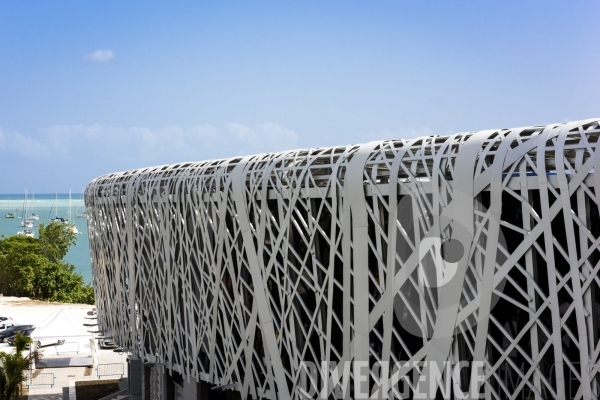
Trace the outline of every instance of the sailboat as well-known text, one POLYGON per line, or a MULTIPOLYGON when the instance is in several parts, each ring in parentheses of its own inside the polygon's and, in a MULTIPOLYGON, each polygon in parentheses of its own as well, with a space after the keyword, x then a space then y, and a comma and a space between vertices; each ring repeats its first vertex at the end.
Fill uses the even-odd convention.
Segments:
POLYGON ((23 210, 21 225, 22 226, 26 228, 32 228, 33 226, 33 222, 29 220, 27 220, 27 190, 25 190, 25 192, 23 210))
MULTIPOLYGON (((71 224, 69 228, 69 231, 72 233, 79 234, 79 232, 75 224, 71 224)), ((69 198, 68 215, 69 220, 71 217, 71 189, 69 189, 69 198)))
MULTIPOLYGON (((30 208, 32 208, 30 216, 29 215, 28 220, 32 221, 39 220, 39 216, 34 213, 33 210, 34 212, 33 206, 30 208)), ((31 197, 32 204, 34 201, 34 193, 32 193, 32 199, 31 197)))
MULTIPOLYGON (((15 213, 7 212, 7 214, 5 214, 5 218, 15 218, 15 213)), ((7 199, 7 207, 10 212, 10 199, 7 199)))
POLYGON ((24 202, 23 211, 23 217, 21 222, 21 226, 26 227, 21 231, 17 232, 17 235, 20 236, 34 237, 35 234, 33 230, 27 228, 32 228, 33 226, 33 222, 26 219, 27 211, 27 190, 25 190, 24 202))
POLYGON ((54 205, 55 216, 48 221, 51 223, 59 223, 68 224, 69 222, 70 221, 66 218, 62 218, 57 216, 57 210, 58 202, 57 193, 56 195, 54 205))
MULTIPOLYGON (((76 217, 79 218, 86 218, 87 216, 85 209, 80 213, 78 212, 79 208, 79 205, 76 210, 76 217)), ((83 200, 83 195, 82 193, 82 199, 80 200, 83 200)), ((85 208, 85 205, 84 206, 85 208)))

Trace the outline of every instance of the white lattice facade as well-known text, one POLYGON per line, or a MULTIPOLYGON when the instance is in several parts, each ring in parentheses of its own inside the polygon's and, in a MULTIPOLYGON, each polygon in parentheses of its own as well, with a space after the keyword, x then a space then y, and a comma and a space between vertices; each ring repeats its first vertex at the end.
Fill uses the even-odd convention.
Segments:
MULTIPOLYGON (((370 367, 366 390, 376 398, 392 398, 420 391, 419 377, 431 376, 434 365, 481 362, 484 379, 478 389, 484 399, 598 399, 600 395, 599 355, 600 271, 600 174, 599 119, 545 126, 495 130, 335 147, 299 150, 212 161, 168 165, 107 175, 91 181, 85 193, 99 326, 121 346, 149 363, 159 363, 183 376, 220 385, 235 384, 243 398, 297 399, 322 395, 322 376, 342 371, 344 361, 365 361, 370 367), (432 259, 444 284, 432 285, 428 279, 432 259), (446 258, 451 240, 465 251, 450 261, 446 258), (306 377, 307 363, 319 369, 316 378, 306 377), (386 362, 399 367, 385 371, 374 366, 386 362), (440 239, 441 246, 429 245, 431 239, 440 239)), ((466 367, 453 379, 448 373, 433 378, 438 399, 470 386, 472 368, 466 367)), ((350 375, 346 397, 359 398, 357 376, 350 375)), ((333 399, 341 395, 329 386, 326 395, 333 399)))

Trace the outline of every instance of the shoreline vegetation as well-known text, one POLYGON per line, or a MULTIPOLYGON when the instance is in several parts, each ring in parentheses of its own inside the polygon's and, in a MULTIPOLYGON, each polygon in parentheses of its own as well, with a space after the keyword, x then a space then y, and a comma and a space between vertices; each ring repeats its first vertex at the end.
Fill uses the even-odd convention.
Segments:
POLYGON ((65 262, 64 258, 70 247, 76 242, 76 235, 69 229, 69 225, 58 223, 51 223, 47 226, 40 222, 39 233, 39 238, 34 238, 23 236, 0 237, 0 293, 5 296, 26 297, 31 299, 65 303, 94 304, 94 295, 92 286, 85 283, 82 275, 76 272, 73 265, 65 262))

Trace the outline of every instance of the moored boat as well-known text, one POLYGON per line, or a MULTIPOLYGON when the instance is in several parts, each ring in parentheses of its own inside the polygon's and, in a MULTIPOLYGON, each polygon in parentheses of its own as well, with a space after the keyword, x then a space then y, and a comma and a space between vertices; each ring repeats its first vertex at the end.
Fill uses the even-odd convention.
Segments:
POLYGON ((17 232, 17 235, 20 236, 34 237, 35 236, 35 232, 33 230, 25 229, 22 231, 17 232))
MULTIPOLYGON (((15 213, 8 212, 5 214, 5 218, 15 218, 15 213)), ((7 207, 9 211, 10 209, 10 199, 7 199, 7 207)))
MULTIPOLYGON (((20 224, 23 227, 27 228, 31 228, 33 227, 33 223, 32 221, 27 219, 27 213, 28 207, 27 200, 28 202, 27 195, 27 190, 25 190, 23 209, 22 220, 20 224)), ((24 230, 27 231, 27 230, 28 229, 24 230)), ((30 235, 25 235, 28 236, 30 235)))
MULTIPOLYGON (((81 208, 78 206, 75 212, 75 217, 78 218, 87 218, 87 215, 85 209, 85 205, 82 207, 84 208, 82 212, 79 212, 79 208, 81 208)), ((81 201, 83 202, 83 195, 82 193, 81 201)))
MULTIPOLYGON (((31 213, 27 219, 31 221, 35 221, 39 220, 39 216, 36 214, 35 213, 34 206, 33 204, 31 207, 31 213)), ((32 193, 31 201, 34 205, 35 199, 34 198, 34 193, 32 193)))
POLYGON ((54 218, 49 219, 49 222, 52 223, 60 223, 67 224, 69 223, 69 219, 67 218, 58 217, 57 214, 58 202, 57 193, 55 196, 55 200, 53 204, 54 212, 55 215, 54 218))

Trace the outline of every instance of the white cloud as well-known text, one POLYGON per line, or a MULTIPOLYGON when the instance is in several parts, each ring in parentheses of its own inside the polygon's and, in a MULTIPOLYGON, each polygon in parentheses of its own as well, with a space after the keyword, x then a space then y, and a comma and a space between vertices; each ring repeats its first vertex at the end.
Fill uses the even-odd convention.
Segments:
POLYGON ((264 152, 282 150, 290 150, 295 148, 297 141, 297 134, 292 130, 284 128, 277 124, 270 122, 256 125, 253 129, 240 124, 234 123, 229 123, 225 125, 225 131, 235 138, 252 152, 264 152))
POLYGON ((100 49, 84 56, 83 59, 84 62, 103 63, 107 62, 114 58, 115 54, 114 50, 104 49, 100 49))
POLYGON ((50 157, 52 153, 56 155, 55 151, 60 151, 60 147, 53 148, 47 143, 38 140, 30 136, 26 136, 18 132, 13 132, 10 136, 10 142, 9 149, 25 156, 37 159, 50 157))
POLYGON ((51 157, 53 153, 55 154, 60 152, 60 148, 58 147, 53 151, 52 146, 44 140, 40 140, 32 136, 23 135, 22 133, 9 131, 5 129, 0 128, 0 150, 4 150, 12 154, 17 154, 21 156, 30 157, 37 159, 45 159, 51 157))
POLYGON ((38 160, 81 161, 83 156, 87 162, 94 161, 98 164, 113 166, 109 170, 117 170, 187 161, 198 161, 293 149, 297 147, 298 138, 296 132, 271 122, 267 122, 251 127, 236 123, 229 123, 220 128, 206 124, 185 128, 174 126, 157 129, 142 127, 118 127, 98 125, 57 125, 41 129, 36 135, 24 135, 18 132, 10 132, 0 130, 0 151, 3 147, 14 153, 38 160))

